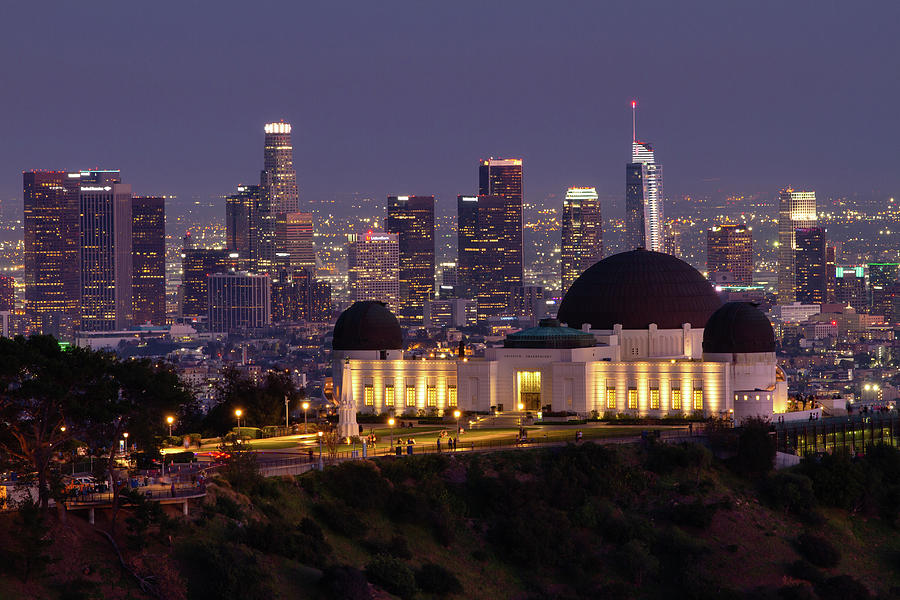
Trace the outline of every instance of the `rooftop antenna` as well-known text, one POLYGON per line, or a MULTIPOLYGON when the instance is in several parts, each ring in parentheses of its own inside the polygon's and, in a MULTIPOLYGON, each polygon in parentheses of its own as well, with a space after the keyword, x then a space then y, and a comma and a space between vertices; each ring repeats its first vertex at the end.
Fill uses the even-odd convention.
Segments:
POLYGON ((636 119, 635 115, 636 111, 636 100, 632 100, 631 105, 632 109, 633 125, 633 143, 637 142, 636 141, 636 119))

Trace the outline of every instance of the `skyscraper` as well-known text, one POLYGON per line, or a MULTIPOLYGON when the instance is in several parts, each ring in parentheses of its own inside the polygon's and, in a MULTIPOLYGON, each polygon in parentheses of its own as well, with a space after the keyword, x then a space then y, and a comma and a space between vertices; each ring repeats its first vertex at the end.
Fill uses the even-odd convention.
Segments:
POLYGON ((208 317, 209 331, 217 333, 235 333, 265 327, 271 324, 271 281, 268 274, 253 274, 245 272, 213 273, 208 278, 208 317))
POLYGON ((790 187, 781 191, 779 195, 779 212, 778 231, 779 235, 777 300, 779 304, 788 304, 793 302, 797 299, 795 293, 795 251, 797 250, 795 232, 796 228, 803 228, 814 227, 817 223, 815 191, 796 191, 790 187))
POLYGON ((332 319, 331 288, 327 282, 315 279, 315 269, 303 268, 293 274, 291 279, 272 283, 272 319, 274 323, 299 321, 328 322, 332 319))
POLYGON ((283 272, 288 270, 292 255, 287 238, 286 214, 299 212, 299 198, 296 175, 293 164, 293 152, 290 123, 278 122, 265 124, 264 167, 261 173, 262 196, 256 220, 257 250, 256 269, 261 272, 268 272, 276 278, 283 272), (279 222, 285 225, 279 228, 279 222))
POLYGON ((711 279, 715 273, 731 273, 734 282, 743 285, 752 285, 753 263, 752 232, 746 226, 731 224, 726 224, 713 227, 707 230, 707 271, 711 279))
POLYGON ((827 244, 826 249, 826 302, 831 303, 836 303, 836 259, 837 251, 836 246, 832 244, 827 244))
POLYGON ((662 166, 656 163, 654 151, 650 143, 637 141, 634 117, 637 102, 632 102, 633 124, 632 161, 626 165, 626 250, 642 248, 658 252, 665 252, 665 235, 664 226, 662 166))
POLYGON ((165 255, 166 251, 165 234, 165 199, 161 197, 134 197, 132 201, 132 260, 133 282, 132 286, 134 323, 141 324, 149 322, 158 325, 163 325, 166 321, 165 255))
POLYGON ((264 126, 265 137, 264 148, 264 166, 261 176, 261 185, 267 196, 267 210, 275 214, 299 211, 299 198, 296 174, 293 164, 293 152, 291 136, 291 124, 282 122, 269 123, 264 126))
POLYGON ((796 228, 795 233, 796 250, 795 255, 795 284, 796 288, 795 297, 797 301, 807 304, 821 304, 825 302, 826 296, 826 254, 824 229, 817 227, 810 227, 806 228, 796 228))
POLYGON ((517 239, 510 233, 511 226, 509 215, 510 199, 489 194, 477 196, 458 196, 458 267, 457 278, 465 297, 476 300, 478 319, 484 322, 489 316, 507 313, 510 289, 521 285, 522 275, 521 252, 509 251, 510 244, 517 244, 521 249, 521 230, 517 239))
POLYGON ((896 263, 869 263, 868 267, 869 287, 871 298, 870 304, 871 308, 870 313, 879 315, 892 316, 892 295, 888 293, 891 288, 898 281, 898 272, 900 272, 900 264, 896 263))
POLYGON ((586 269, 602 258, 603 246, 601 208, 595 187, 569 187, 564 200, 562 217, 560 270, 561 274, 561 292, 565 293, 577 277, 586 269))
POLYGON ((181 292, 182 300, 181 313, 183 317, 202 317, 208 314, 208 277, 213 274, 227 272, 227 251, 214 249, 183 248, 182 253, 182 287, 181 292))
POLYGON ((521 285, 523 280, 523 216, 524 204, 523 181, 523 159, 500 159, 490 158, 480 160, 479 173, 479 196, 492 196, 504 199, 502 225, 496 232, 498 239, 494 251, 501 254, 504 276, 508 285, 521 285))
POLYGON ((239 185, 236 193, 226 198, 226 247, 230 254, 236 254, 235 259, 242 270, 256 271, 257 267, 259 234, 259 215, 262 191, 259 185, 239 185))
POLYGON ((363 235, 353 234, 349 236, 348 253, 348 270, 352 301, 376 300, 385 303, 392 312, 398 311, 400 286, 399 279, 399 244, 397 234, 369 231, 363 235))
POLYGON ((15 282, 13 277, 9 276, 0 276, 0 312, 9 311, 13 311, 15 308, 15 282))
POLYGON ((131 186, 122 183, 119 170, 93 170, 78 173, 80 213, 80 242, 79 246, 81 303, 81 329, 85 331, 106 331, 126 329, 131 326, 133 319, 132 228, 132 199, 131 186))
POLYGON ((420 324, 423 320, 425 302, 435 298, 435 251, 434 196, 388 196, 386 230, 397 235, 399 250, 400 307, 399 317, 406 322, 420 324))
POLYGON ((283 254, 286 260, 285 264, 279 266, 285 269, 292 275, 303 269, 311 269, 315 272, 316 264, 313 240, 313 214, 306 212, 279 213, 276 225, 276 239, 280 242, 279 252, 283 254))
POLYGON ((79 216, 79 179, 63 171, 28 171, 23 173, 24 223, 24 262, 25 308, 28 331, 53 335, 70 340, 80 321, 79 216))
POLYGON ((836 302, 844 306, 850 306, 860 313, 866 312, 868 308, 864 270, 863 267, 848 268, 842 267, 836 267, 836 302))

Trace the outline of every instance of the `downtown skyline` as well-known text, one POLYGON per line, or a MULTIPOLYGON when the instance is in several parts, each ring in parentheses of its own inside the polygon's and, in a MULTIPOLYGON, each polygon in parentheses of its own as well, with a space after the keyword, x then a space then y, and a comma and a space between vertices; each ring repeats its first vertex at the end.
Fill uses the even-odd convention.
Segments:
MULTIPOLYGON (((628 159, 629 103, 637 97, 642 136, 658 149, 666 168, 666 196, 671 200, 685 195, 768 194, 786 186, 817 189, 822 198, 850 194, 893 196, 899 184, 889 144, 900 132, 889 98, 896 97, 898 82, 878 76, 898 60, 887 16, 867 23, 846 18, 850 7, 806 11, 802 4, 744 13, 724 7, 704 7, 694 30, 689 7, 657 6, 640 14, 637 7, 596 7, 578 4, 556 14, 527 3, 514 15, 492 6, 468 28, 466 3, 425 11, 361 6, 347 15, 343 34, 329 38, 314 27, 336 22, 335 9, 284 7, 284 21, 300 28, 303 34, 264 44, 265 27, 249 27, 242 42, 229 46, 244 9, 225 3, 220 15, 200 15, 192 6, 177 22, 165 10, 128 14, 123 28, 102 28, 108 17, 89 15, 103 34, 67 49, 71 28, 89 17, 60 4, 39 30, 29 20, 0 43, 20 59, 6 66, 6 76, 20 92, 2 101, 9 114, 0 155, 0 199, 21 199, 17 175, 31 168, 76 169, 94 166, 119 169, 134 186, 148 194, 177 196, 174 211, 231 193, 237 183, 254 183, 259 176, 251 168, 260 122, 292 122, 300 203, 403 194, 434 194, 441 212, 451 212, 455 195, 475 192, 470 162, 488 156, 520 156, 526 164, 526 202, 539 203, 573 185, 595 186, 601 199, 622 197, 621 164, 628 159), (88 83, 102 80, 103 67, 122 74, 120 93, 109 99, 88 83), (76 92, 63 102, 37 74, 48 67, 60 75, 60 85, 76 92), (642 44, 635 45, 625 24, 640 15, 644 26, 642 44), (491 41, 480 39, 501 14, 507 19, 491 41), (146 42, 161 30, 168 44, 150 51, 146 42), (42 52, 30 52, 22 34, 38 36, 42 52), (255 73, 250 67, 274 52, 273 63, 255 73), (506 61, 508 68, 489 79, 495 61, 506 61), (399 91, 416 84, 423 92, 407 97, 399 91), (637 75, 627 66, 634 60, 645 65, 637 75), (192 58, 183 65, 175 59, 181 50, 192 58), (764 45, 753 35, 767 27, 764 45), (406 32, 403 43, 386 34, 406 32), (264 84, 277 74, 278 85, 264 84)), ((7 18, 16 20, 16 7, 4 7, 7 18)))

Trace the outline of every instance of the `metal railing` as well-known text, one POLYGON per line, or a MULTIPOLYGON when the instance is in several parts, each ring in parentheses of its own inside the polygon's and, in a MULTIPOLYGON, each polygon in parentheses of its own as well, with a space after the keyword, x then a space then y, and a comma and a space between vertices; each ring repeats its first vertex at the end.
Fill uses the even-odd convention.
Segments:
MULTIPOLYGON (((122 505, 130 504, 127 495, 127 489, 136 491, 148 500, 157 501, 175 498, 181 498, 197 496, 205 493, 205 483, 187 483, 169 485, 158 485, 142 486, 124 489, 119 493, 119 500, 122 505)), ((114 496, 112 491, 92 492, 81 490, 74 490, 65 496, 64 500, 68 506, 100 504, 107 504, 112 502, 114 496)))

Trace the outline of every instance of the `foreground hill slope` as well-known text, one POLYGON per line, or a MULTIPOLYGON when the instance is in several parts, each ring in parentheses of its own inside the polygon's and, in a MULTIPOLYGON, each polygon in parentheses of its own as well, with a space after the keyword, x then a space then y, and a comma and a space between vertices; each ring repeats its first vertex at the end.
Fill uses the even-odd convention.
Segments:
MULTIPOLYGON (((0 579, 1 598, 166 598, 500 598, 894 598, 900 588, 900 538, 895 527, 900 485, 900 453, 890 447, 861 460, 830 458, 785 472, 740 476, 699 445, 586 445, 469 455, 432 455, 347 463, 296 478, 266 479, 257 476, 251 457, 239 457, 210 488, 205 505, 188 520, 176 520, 139 505, 118 529, 126 564, 152 584, 141 592, 134 577, 124 574, 109 543, 73 514, 62 524, 51 515, 47 555, 55 561, 22 583, 20 564, 10 558, 0 579)), ((1 536, 7 553, 15 552, 18 517, 7 514, 1 536)))

